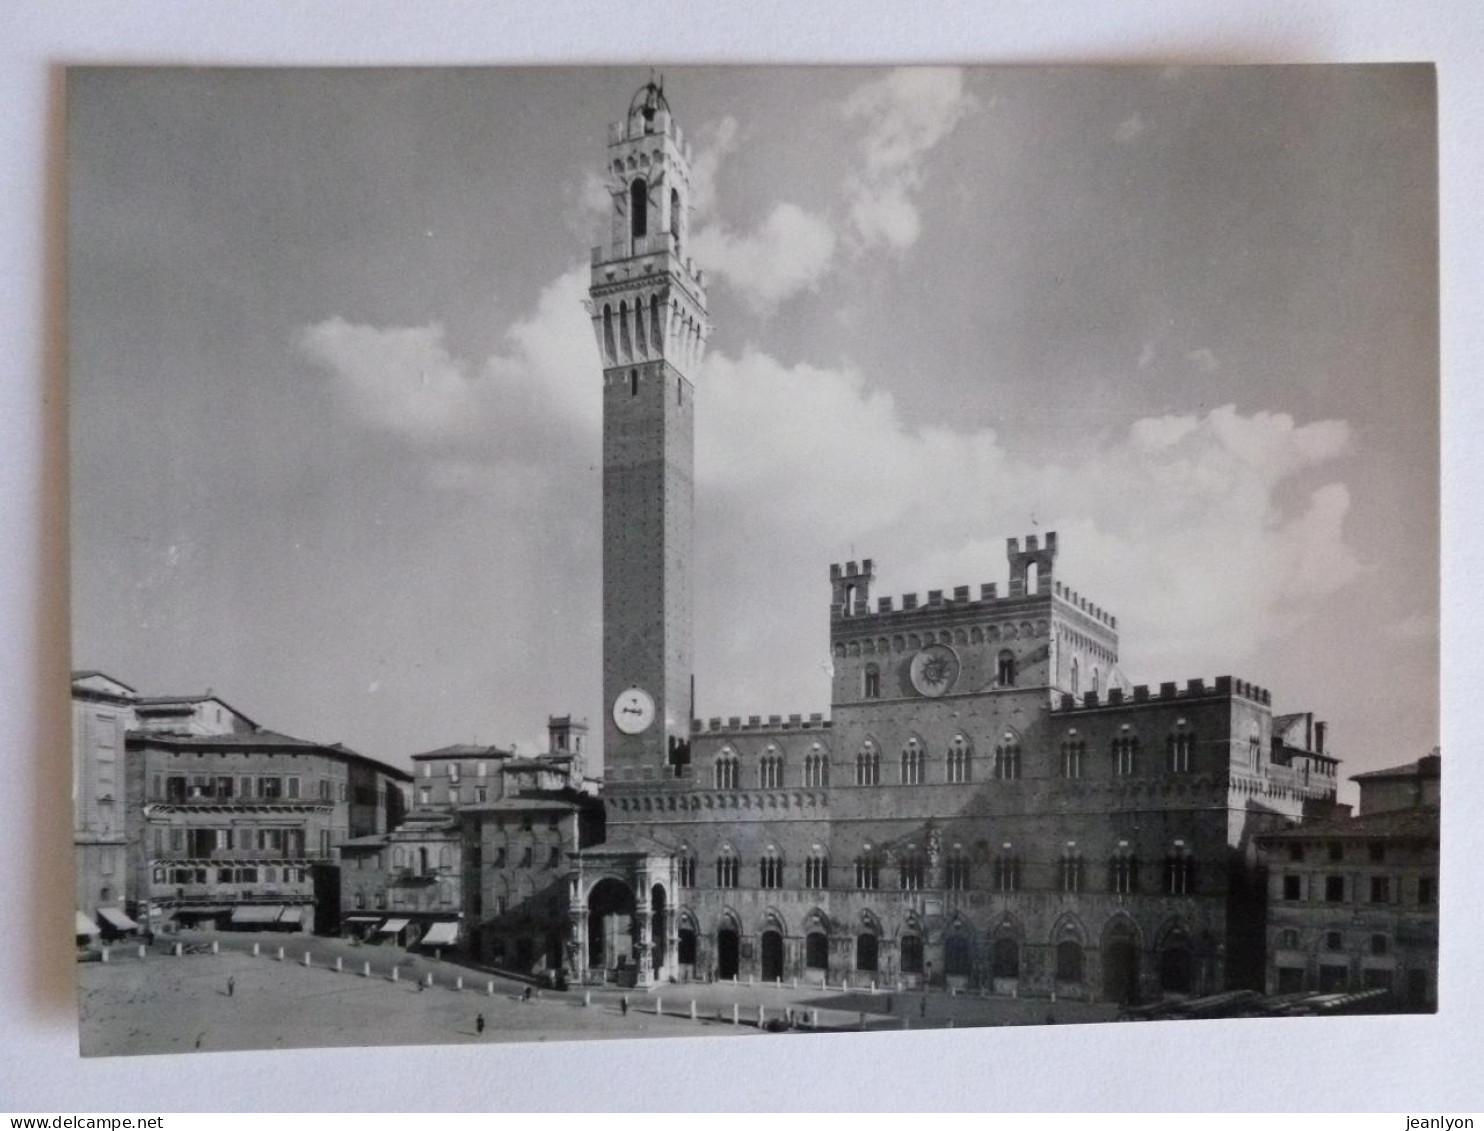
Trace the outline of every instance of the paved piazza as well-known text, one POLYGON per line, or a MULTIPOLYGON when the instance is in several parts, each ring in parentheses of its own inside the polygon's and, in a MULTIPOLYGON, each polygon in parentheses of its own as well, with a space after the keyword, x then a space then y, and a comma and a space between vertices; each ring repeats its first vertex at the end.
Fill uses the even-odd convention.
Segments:
POLYGON ((863 1011, 868 1030, 912 1028, 1044 1023, 1048 1017, 1069 1023, 1111 1020, 1116 1006, 947 996, 941 993, 923 994, 852 993, 726 984, 674 984, 650 992, 628 991, 628 1015, 620 1009, 624 992, 610 987, 591 990, 591 1006, 584 1008, 582 988, 522 1000, 524 983, 494 976, 494 995, 486 991, 490 973, 388 947, 300 935, 186 934, 179 939, 187 949, 219 942, 220 953, 170 954, 174 940, 157 942, 142 961, 133 946, 114 948, 110 962, 79 965, 82 1051, 89 1056, 248 1049, 643 1037, 756 1036, 759 1005, 770 1020, 789 1010, 818 1012, 821 1031, 858 1030, 863 1011), (733 1003, 739 1006, 741 1025, 731 1024, 733 1003), (433 988, 417 988, 427 974, 433 974, 433 988), (368 960, 374 973, 368 979, 358 973, 368 960), (487 1024, 482 1037, 475 1028, 481 1012, 487 1024), (302 966, 304 951, 312 953, 314 966, 302 966), (689 1019, 690 1002, 696 1002, 698 1021, 689 1019), (343 960, 344 973, 333 969, 336 956, 343 960), (235 980, 235 994, 227 996, 228 978, 235 980), (461 974, 465 990, 452 989, 461 974), (389 980, 394 963, 400 980, 389 980), (656 998, 665 1013, 655 1016, 656 998), (255 941, 262 955, 250 954, 255 941))

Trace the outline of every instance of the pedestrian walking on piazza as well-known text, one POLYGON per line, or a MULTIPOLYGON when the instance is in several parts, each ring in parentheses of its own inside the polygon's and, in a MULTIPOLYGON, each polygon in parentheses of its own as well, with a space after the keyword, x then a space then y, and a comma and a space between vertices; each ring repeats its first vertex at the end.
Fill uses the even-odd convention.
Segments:
POLYGON ((482 1013, 477 1015, 475 1024, 477 1033, 482 1036, 485 1030, 486 1024, 485 1019, 482 1013))
POLYGON ((229 975, 227 982, 227 996, 232 997, 235 995, 235 975, 229 975))
POLYGON ((629 1009, 629 1001, 627 995, 622 995, 620 1001, 621 1014, 626 1017, 629 1009))

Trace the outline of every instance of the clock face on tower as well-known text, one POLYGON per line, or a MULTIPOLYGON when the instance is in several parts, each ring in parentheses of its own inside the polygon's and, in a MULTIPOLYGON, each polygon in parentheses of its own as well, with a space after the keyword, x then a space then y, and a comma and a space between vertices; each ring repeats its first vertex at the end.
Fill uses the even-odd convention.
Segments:
POLYGON ((928 697, 936 697, 946 694, 953 686, 959 673, 960 664, 957 656, 951 648, 941 644, 933 644, 924 648, 913 658, 909 670, 909 675, 914 688, 921 694, 928 697))
POLYGON ((639 687, 632 687, 619 694, 614 703, 613 710, 613 718, 616 726, 623 734, 636 735, 648 729, 654 721, 655 713, 655 704, 649 693, 639 687))

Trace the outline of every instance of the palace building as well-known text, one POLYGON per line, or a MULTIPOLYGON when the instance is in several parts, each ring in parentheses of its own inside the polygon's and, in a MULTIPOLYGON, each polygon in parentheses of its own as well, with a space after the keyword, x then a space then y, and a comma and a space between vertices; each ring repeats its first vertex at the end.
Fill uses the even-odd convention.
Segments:
POLYGON ((706 406, 699 371, 709 330, 704 276, 688 255, 691 151, 659 85, 649 82, 635 96, 624 119, 610 127, 605 173, 613 207, 604 243, 593 249, 589 307, 603 369, 604 842, 575 852, 567 878, 565 963, 576 980, 727 978, 971 987, 991 992, 1122 1000, 1263 984, 1265 896, 1253 838, 1325 810, 1335 801, 1337 764, 1311 714, 1274 716, 1270 691, 1231 676, 1134 686, 1122 675, 1117 619, 1058 575, 1056 533, 1009 539, 1004 581, 877 597, 871 560, 831 566, 820 611, 834 663, 830 713, 693 718, 692 588, 694 419, 706 406))

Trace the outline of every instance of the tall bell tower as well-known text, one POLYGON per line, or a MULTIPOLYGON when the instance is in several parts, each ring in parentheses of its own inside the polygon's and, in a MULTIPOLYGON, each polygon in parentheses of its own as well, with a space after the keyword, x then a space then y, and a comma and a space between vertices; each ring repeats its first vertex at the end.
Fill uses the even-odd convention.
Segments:
POLYGON ((612 781, 661 776, 688 762, 693 689, 692 570, 694 491, 694 381, 709 330, 703 276, 688 257, 688 211, 691 188, 690 149, 673 119, 661 85, 650 81, 634 95, 624 120, 609 127, 606 176, 612 203, 606 242, 593 249, 589 308, 603 365, 603 548, 604 775, 612 781))

